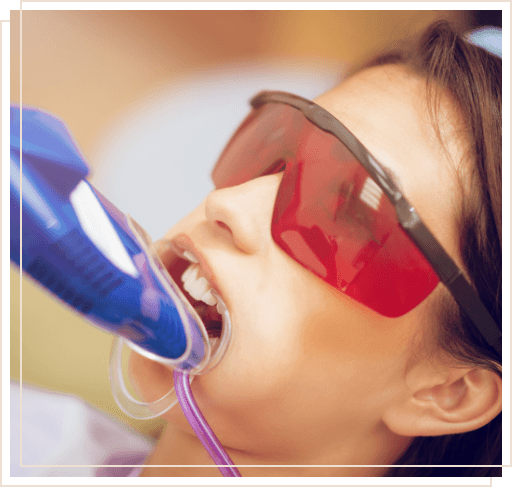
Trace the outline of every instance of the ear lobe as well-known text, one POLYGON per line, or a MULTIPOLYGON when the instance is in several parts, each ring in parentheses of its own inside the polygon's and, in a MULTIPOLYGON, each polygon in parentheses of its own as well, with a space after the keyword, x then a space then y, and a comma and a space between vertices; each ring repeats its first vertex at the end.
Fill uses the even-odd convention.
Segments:
POLYGON ((413 371, 409 371, 406 378, 407 392, 384 412, 383 421, 394 433, 406 436, 435 436, 468 432, 480 428, 489 422, 501 412, 502 404, 502 379, 494 372, 480 368, 453 368, 440 371, 418 364, 413 371))

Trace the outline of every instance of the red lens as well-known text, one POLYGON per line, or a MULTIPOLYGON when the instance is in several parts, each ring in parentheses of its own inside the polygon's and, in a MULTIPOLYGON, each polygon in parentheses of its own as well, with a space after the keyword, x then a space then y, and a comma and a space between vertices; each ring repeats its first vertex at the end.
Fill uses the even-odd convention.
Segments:
POLYGON ((362 165, 337 138, 322 131, 309 122, 309 131, 301 133, 302 139, 296 154, 296 164, 286 170, 276 200, 272 224, 272 234, 275 241, 294 259, 348 296, 381 314, 390 317, 401 316, 417 306, 435 287, 439 280, 428 262, 399 225, 393 205, 362 165))
POLYGON ((220 188, 238 185, 260 176, 274 172, 276 167, 282 160, 294 157, 300 137, 300 131, 306 126, 306 121, 300 112, 282 104, 265 104, 253 110, 237 130, 222 153, 212 173, 212 178, 216 188, 220 188))
POLYGON ((268 103, 254 110, 233 136, 214 169, 212 175, 216 188, 238 185, 260 176, 271 173, 286 160, 286 167, 276 200, 272 221, 272 235, 276 243, 299 263, 348 296, 379 313, 389 317, 401 316, 411 310, 427 297, 440 280, 427 261, 399 225, 393 205, 353 154, 335 137, 323 131, 307 120, 300 111, 283 104, 268 103))

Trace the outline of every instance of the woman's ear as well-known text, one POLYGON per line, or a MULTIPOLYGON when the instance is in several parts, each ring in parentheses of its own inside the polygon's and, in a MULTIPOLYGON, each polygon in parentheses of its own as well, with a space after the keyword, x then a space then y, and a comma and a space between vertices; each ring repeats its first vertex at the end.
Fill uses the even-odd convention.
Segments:
POLYGON ((502 379, 497 373, 479 367, 465 368, 436 367, 426 362, 419 362, 406 372, 404 394, 387 407, 383 415, 383 422, 396 434, 407 436, 433 436, 462 433, 477 429, 488 423, 500 413, 502 408, 502 379))

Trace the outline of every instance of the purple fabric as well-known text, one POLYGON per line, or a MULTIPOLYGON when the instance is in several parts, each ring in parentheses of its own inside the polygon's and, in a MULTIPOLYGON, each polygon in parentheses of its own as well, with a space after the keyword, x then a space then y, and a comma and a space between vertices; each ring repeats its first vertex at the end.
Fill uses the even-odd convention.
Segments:
POLYGON ((131 471, 127 477, 138 477, 141 473, 143 469, 143 467, 136 467, 131 471))
POLYGON ((95 475, 97 477, 136 477, 142 472, 142 465, 147 455, 136 453, 132 454, 120 453, 120 454, 114 455, 108 458, 104 466, 97 468, 95 475), (115 467, 108 465, 116 465, 115 467), (133 465, 141 465, 137 467, 133 465), (121 466, 123 465, 130 465, 128 466, 121 466))

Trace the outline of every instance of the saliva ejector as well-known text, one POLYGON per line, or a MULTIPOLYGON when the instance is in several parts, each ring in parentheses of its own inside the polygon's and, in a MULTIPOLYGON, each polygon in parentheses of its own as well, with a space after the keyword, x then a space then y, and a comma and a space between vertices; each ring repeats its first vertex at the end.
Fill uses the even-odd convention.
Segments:
POLYGON ((116 335, 110 365, 111 385, 116 402, 130 416, 141 419, 159 416, 179 402, 196 433, 211 456, 225 476, 239 476, 238 472, 199 411, 191 394, 190 383, 192 377, 210 370, 222 357, 229 343, 231 327, 227 310, 223 312, 223 328, 221 338, 212 346, 202 320, 167 271, 154 250, 151 239, 134 220, 120 211, 85 179, 89 172, 89 167, 65 125, 55 117, 39 110, 12 105, 10 112, 11 137, 10 158, 10 238, 11 260, 47 291, 91 322, 116 335), (123 379, 121 364, 122 347, 125 343, 133 350, 174 370, 175 388, 158 401, 146 403, 132 397, 123 379))

